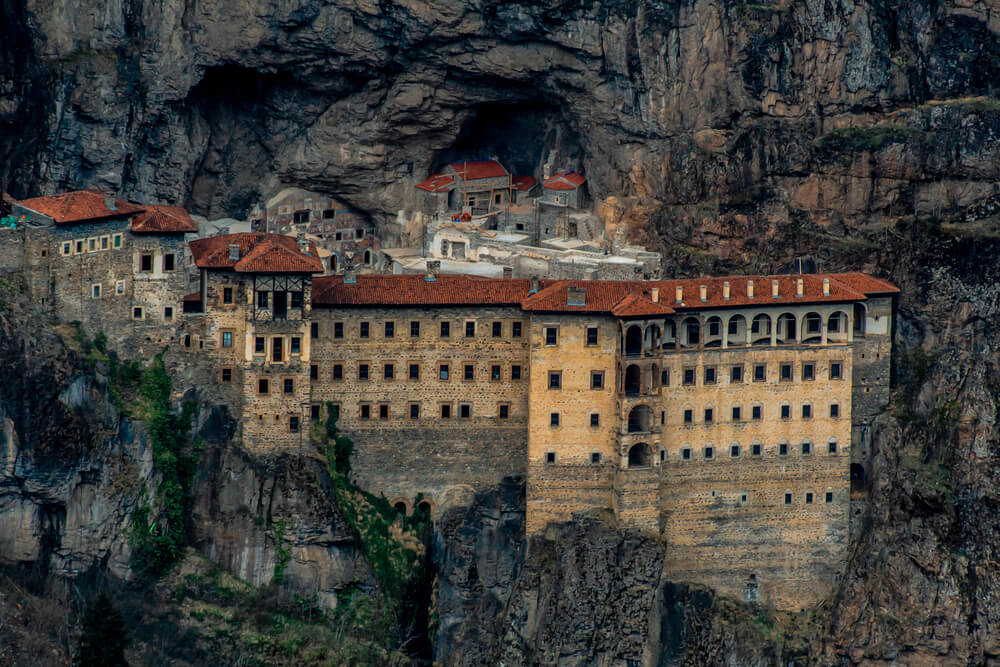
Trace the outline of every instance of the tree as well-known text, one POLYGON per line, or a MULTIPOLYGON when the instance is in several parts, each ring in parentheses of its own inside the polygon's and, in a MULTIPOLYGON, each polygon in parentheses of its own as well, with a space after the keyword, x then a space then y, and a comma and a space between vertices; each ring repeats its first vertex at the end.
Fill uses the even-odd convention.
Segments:
POLYGON ((76 663, 83 667, 128 667, 124 652, 128 642, 126 634, 124 618, 115 608, 104 590, 88 606, 83 617, 76 659, 76 663))

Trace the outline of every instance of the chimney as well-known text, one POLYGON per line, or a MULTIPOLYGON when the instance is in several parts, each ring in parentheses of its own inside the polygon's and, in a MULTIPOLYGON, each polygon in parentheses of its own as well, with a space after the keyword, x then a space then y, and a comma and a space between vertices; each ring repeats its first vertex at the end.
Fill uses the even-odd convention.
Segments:
POLYGON ((700 300, 703 302, 707 302, 707 286, 705 285, 700 285, 700 300))
POLYGON ((754 280, 747 280, 747 297, 753 300, 754 296, 754 280))
POLYGON ((823 278, 823 296, 830 296, 830 282, 829 278, 823 278))
POLYGON ((512 278, 513 274, 513 267, 503 266, 503 279, 508 280, 512 278))
POLYGON ((729 300, 731 295, 730 290, 730 285, 729 281, 724 281, 723 286, 723 297, 725 300, 729 300))
POLYGON ((116 198, 113 192, 107 192, 104 196, 104 202, 107 209, 112 212, 117 210, 116 205, 116 198))
POLYGON ((675 303, 683 303, 683 287, 679 285, 675 287, 675 303))
POLYGON ((240 258, 240 248, 239 244, 229 244, 228 249, 228 261, 238 261, 240 258))
POLYGON ((537 277, 532 277, 530 281, 530 286, 529 293, 537 293, 539 290, 539 281, 537 277))
POLYGON ((353 269, 346 269, 344 273, 343 284, 356 284, 357 280, 357 272, 353 269))
POLYGON ((659 287, 654 287, 650 289, 650 297, 652 302, 657 303, 659 302, 659 287))
POLYGON ((307 255, 309 254, 309 244, 307 239, 305 233, 298 233, 296 237, 300 252, 307 255))
POLYGON ((586 292, 585 288, 577 286, 569 286, 567 289, 567 306, 586 306, 586 292))
POLYGON ((435 281, 437 275, 440 271, 441 264, 440 260, 428 260, 426 263, 426 275, 425 280, 429 282, 435 281))
POLYGON ((796 282, 796 296, 801 298, 804 294, 804 281, 802 278, 798 278, 796 282))
POLYGON ((779 281, 776 279, 772 279, 772 285, 771 294, 773 298, 779 297, 779 281))

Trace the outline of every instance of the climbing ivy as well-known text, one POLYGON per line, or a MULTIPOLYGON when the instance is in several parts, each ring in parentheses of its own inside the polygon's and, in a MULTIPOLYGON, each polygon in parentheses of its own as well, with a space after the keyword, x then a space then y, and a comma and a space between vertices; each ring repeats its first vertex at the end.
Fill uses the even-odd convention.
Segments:
POLYGON ((285 546, 285 532, 286 524, 283 519, 276 522, 274 526, 274 538, 276 545, 276 556, 273 577, 273 581, 278 584, 283 583, 284 572, 291 558, 290 550, 285 546))

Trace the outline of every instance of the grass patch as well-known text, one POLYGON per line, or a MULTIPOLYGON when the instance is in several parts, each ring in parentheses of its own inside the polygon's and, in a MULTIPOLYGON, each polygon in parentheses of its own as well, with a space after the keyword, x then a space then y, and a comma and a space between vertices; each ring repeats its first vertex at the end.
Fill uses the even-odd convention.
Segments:
POLYGON ((892 144, 903 143, 913 139, 923 137, 925 131, 891 123, 869 126, 855 126, 838 128, 816 139, 813 143, 815 148, 826 155, 872 151, 878 151, 892 144))

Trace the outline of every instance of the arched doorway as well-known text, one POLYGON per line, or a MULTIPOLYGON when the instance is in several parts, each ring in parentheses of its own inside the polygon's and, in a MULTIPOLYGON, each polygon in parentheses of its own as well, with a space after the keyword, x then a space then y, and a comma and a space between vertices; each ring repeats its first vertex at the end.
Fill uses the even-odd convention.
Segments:
POLYGON ((771 319, 769 315, 765 314, 759 314, 754 317, 751 326, 751 345, 770 345, 771 333, 771 319))
POLYGON ((630 448, 628 454, 628 468, 638 468, 649 467, 651 464, 651 451, 649 446, 645 443, 637 443, 630 448))
POLYGON ((727 325, 727 342, 728 346, 741 346, 746 344, 747 340, 746 338, 747 334, 746 319, 741 315, 735 315, 729 318, 727 325))
POLYGON ((681 347, 697 347, 700 341, 701 332, 700 329, 700 322, 697 318, 689 317, 682 322, 681 331, 681 347))
POLYGON ((808 344, 820 343, 822 339, 822 330, 823 318, 819 313, 813 312, 808 312, 803 320, 802 333, 802 342, 808 344))
POLYGON ((635 364, 631 364, 626 368, 625 375, 625 385, 624 387, 626 396, 635 396, 639 395, 641 388, 641 372, 639 366, 635 364))
POLYGON ((866 328, 866 309, 864 305, 859 303, 854 304, 853 313, 854 320, 853 325, 853 332, 855 337, 864 337, 866 328))
POLYGON ((778 344, 794 344, 797 340, 797 323, 794 315, 790 313, 784 313, 777 319, 777 340, 778 344))
POLYGON ((627 327, 625 339, 625 354, 629 357, 637 357, 641 355, 643 343, 643 332, 641 327, 637 325, 627 327))
POLYGON ((639 405, 632 408, 628 416, 627 429, 629 433, 642 432, 649 432, 651 428, 653 415, 652 409, 646 405, 639 405))
POLYGON ((851 463, 850 468, 851 491, 856 492, 865 491, 867 487, 866 471, 862 465, 857 463, 851 463))

